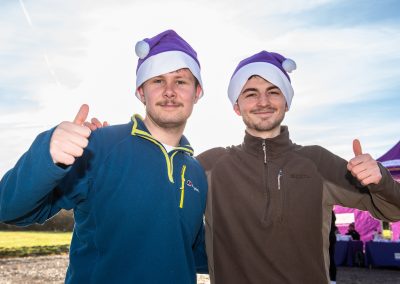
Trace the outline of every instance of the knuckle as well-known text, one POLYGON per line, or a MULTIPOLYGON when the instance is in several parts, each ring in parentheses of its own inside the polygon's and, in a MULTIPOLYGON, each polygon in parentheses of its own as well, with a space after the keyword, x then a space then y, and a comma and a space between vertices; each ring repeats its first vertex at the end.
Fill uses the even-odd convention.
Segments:
POLYGON ((68 156, 66 159, 66 163, 67 165, 71 165, 75 162, 75 158, 72 156, 68 156))
POLYGON ((49 151, 50 153, 51 158, 52 156, 53 161, 58 162, 58 152, 55 148, 54 150, 54 147, 50 147, 49 151))
MULTIPOLYGON (((83 133, 84 137, 88 138, 90 136, 91 132, 91 128, 89 127, 83 126, 83 133)), ((92 125, 92 128, 93 126, 96 130, 96 126, 92 125)))
POLYGON ((76 151, 75 156, 76 157, 81 157, 83 155, 84 149, 82 148, 80 148, 76 151))
POLYGON ((69 127, 70 123, 71 122, 65 121, 62 122, 58 125, 56 129, 64 129, 69 127))

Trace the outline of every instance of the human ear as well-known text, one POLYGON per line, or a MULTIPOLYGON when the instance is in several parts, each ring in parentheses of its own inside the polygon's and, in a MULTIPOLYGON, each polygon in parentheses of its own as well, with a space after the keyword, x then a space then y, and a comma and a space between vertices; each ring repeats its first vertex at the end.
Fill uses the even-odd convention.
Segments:
POLYGON ((236 102, 233 107, 235 112, 236 112, 237 115, 241 116, 241 112, 239 107, 238 102, 236 102))
POLYGON ((196 88, 196 92, 194 100, 195 105, 196 104, 200 98, 201 92, 202 92, 202 88, 199 83, 196 88))
POLYGON ((145 95, 144 94, 143 87, 139 87, 137 90, 137 91, 139 94, 141 102, 145 105, 146 105, 145 95))

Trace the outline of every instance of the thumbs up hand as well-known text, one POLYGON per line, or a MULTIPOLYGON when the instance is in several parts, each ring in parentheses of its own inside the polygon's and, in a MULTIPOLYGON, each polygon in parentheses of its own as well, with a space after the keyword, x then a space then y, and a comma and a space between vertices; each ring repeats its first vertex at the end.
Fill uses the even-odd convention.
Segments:
POLYGON ((363 154, 362 151, 361 145, 358 139, 354 139, 353 142, 353 150, 355 157, 350 160, 347 165, 347 169, 352 173, 352 175, 358 179, 362 185, 366 186, 370 184, 378 184, 382 177, 378 163, 372 158, 370 154, 363 154))
POLYGON ((88 144, 88 139, 91 133, 90 129, 86 126, 84 124, 89 112, 89 105, 83 104, 80 108, 75 118, 72 122, 66 121, 59 124, 54 131, 50 141, 50 153, 54 163, 56 164, 71 165, 74 163, 76 158, 82 156, 84 150, 88 144))

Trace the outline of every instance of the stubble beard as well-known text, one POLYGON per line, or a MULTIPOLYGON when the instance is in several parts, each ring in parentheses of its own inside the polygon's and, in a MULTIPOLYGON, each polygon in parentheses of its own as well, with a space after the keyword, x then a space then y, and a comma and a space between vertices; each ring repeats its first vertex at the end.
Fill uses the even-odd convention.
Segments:
POLYGON ((148 113, 147 114, 154 124, 161 128, 168 130, 180 129, 185 127, 186 123, 187 120, 183 119, 169 119, 161 118, 161 117, 157 115, 153 116, 152 114, 148 113))
POLYGON ((249 117, 242 116, 244 122, 247 127, 247 128, 252 129, 259 132, 266 132, 271 131, 275 129, 280 126, 284 118, 284 114, 271 121, 268 120, 270 119, 262 119, 261 121, 257 122, 252 121, 249 117))
MULTIPOLYGON (((184 128, 186 124, 187 120, 187 118, 183 117, 184 116, 180 113, 173 114, 173 113, 168 114, 164 114, 163 112, 152 111, 146 110, 147 115, 154 124, 161 128, 168 130, 175 130, 184 128)), ((164 101, 166 102, 161 102, 156 105, 161 106, 167 103, 171 103, 175 104, 174 102, 170 102, 164 101)))

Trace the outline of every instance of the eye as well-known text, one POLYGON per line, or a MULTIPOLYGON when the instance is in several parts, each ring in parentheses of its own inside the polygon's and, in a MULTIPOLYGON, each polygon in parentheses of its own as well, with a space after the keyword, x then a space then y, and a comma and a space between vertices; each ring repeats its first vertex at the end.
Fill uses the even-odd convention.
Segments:
POLYGON ((164 81, 160 78, 154 78, 152 81, 153 84, 160 84, 164 81))
POLYGON ((269 91, 268 92, 267 94, 271 96, 277 96, 281 95, 281 92, 278 90, 274 89, 269 91))
POLYGON ((245 96, 246 98, 255 97, 256 95, 256 93, 247 93, 245 96))
POLYGON ((177 83, 178 85, 182 85, 186 83, 186 82, 182 80, 178 80, 177 83))

